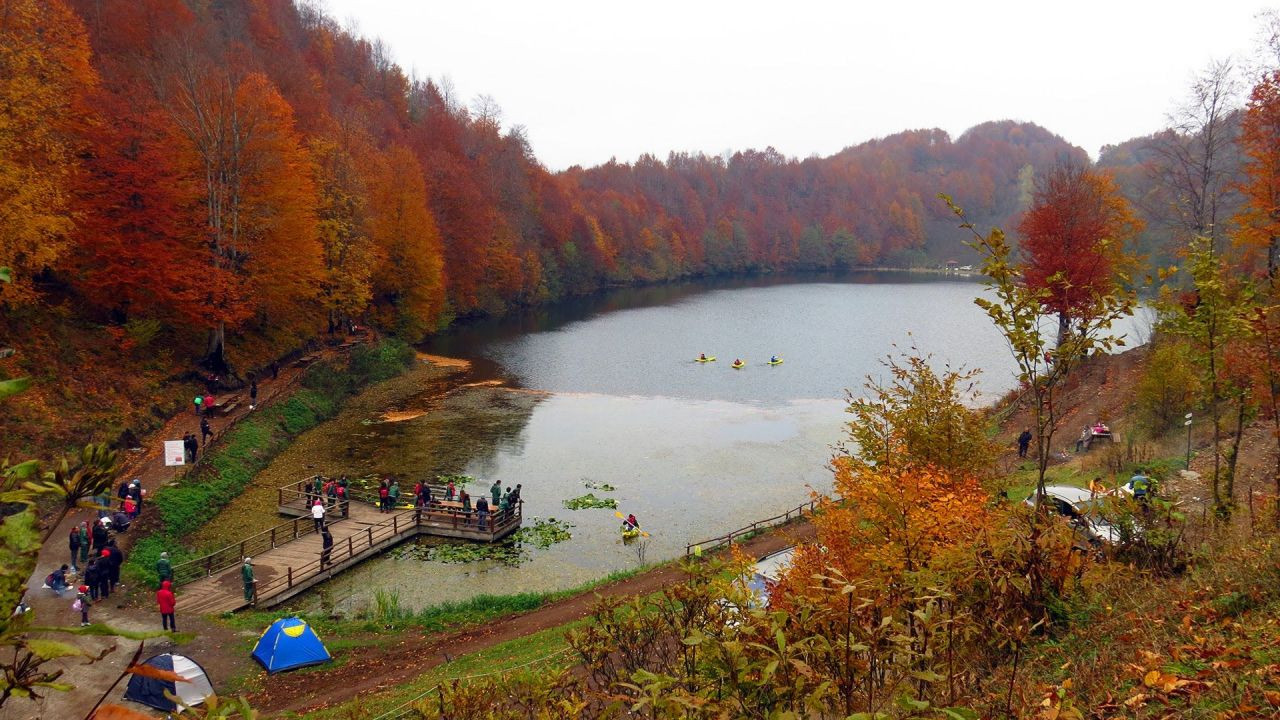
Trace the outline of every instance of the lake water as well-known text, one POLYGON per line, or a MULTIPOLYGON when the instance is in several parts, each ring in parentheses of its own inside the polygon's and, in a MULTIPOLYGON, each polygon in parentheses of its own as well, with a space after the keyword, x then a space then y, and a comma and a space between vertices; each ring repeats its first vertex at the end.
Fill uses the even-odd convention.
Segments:
MULTIPOLYGON (((331 456, 316 458, 325 473, 395 472, 408 479, 453 471, 469 474, 489 481, 523 485, 526 525, 536 517, 570 520, 573 539, 533 553, 517 568, 489 561, 455 565, 389 556, 371 561, 322 586, 303 603, 349 611, 369 604, 376 589, 397 591, 404 606, 417 607, 479 595, 564 589, 641 563, 638 546, 621 543, 612 509, 565 510, 562 501, 586 493, 585 482, 611 484, 622 513, 635 513, 651 536, 643 557, 650 563, 682 554, 686 545, 787 510, 830 487, 829 458, 843 434, 846 389, 859 390, 867 376, 882 377, 885 354, 917 346, 938 364, 984 368, 978 384, 989 400, 1013 386, 1013 364, 1003 340, 973 301, 983 286, 964 278, 904 273, 859 273, 846 276, 723 281, 621 291, 462 327, 428 345, 428 352, 472 360, 471 384, 445 395, 406 396, 389 409, 428 412, 404 422, 367 424, 331 456), (702 352, 719 360, 704 364, 693 361, 702 352), (785 360, 780 366, 765 364, 774 353, 785 360), (747 363, 741 371, 729 367, 736 357, 747 363)), ((1138 322, 1120 330, 1131 337, 1143 334, 1138 322)))

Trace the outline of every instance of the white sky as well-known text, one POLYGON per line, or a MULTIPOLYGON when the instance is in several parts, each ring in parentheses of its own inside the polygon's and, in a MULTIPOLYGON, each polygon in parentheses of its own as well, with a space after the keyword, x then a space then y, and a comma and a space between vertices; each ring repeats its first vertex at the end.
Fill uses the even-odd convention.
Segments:
POLYGON ((1193 73, 1215 58, 1248 55, 1257 45, 1256 13, 1268 5, 1251 0, 1139 1, 849 0, 845 2, 686 0, 646 0, 431 2, 423 0, 320 0, 342 25, 353 21, 358 33, 387 41, 397 62, 419 77, 449 78, 461 100, 490 94, 503 109, 503 125, 524 124, 537 157, 551 170, 633 159, 646 151, 664 159, 670 150, 710 153, 771 146, 788 156, 828 155, 850 145, 910 128, 940 127, 954 135, 985 120, 1012 119, 1037 122, 1096 156, 1100 146, 1159 130, 1172 106, 1184 96, 1193 73))

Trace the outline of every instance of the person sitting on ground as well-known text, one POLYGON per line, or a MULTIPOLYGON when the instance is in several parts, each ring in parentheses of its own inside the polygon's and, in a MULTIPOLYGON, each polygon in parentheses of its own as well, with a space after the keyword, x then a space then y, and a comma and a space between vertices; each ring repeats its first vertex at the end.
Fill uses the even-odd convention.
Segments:
POLYGON ((67 579, 68 565, 62 564, 60 568, 54 571, 47 577, 45 582, 46 586, 52 589, 56 594, 61 595, 64 590, 68 587, 67 579))
POLYGON ((1133 493, 1134 498, 1144 503, 1151 489, 1151 480, 1145 473, 1144 468, 1139 468, 1127 484, 1130 489, 1133 493))

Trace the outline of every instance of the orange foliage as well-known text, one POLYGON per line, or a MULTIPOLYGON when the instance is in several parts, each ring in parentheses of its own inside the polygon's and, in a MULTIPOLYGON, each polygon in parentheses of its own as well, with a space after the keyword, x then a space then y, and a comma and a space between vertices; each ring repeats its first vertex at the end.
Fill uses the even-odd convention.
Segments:
POLYGON ((90 63, 89 47, 83 23, 61 0, 0 0, 0 135, 0 266, 12 268, 14 278, 1 297, 6 302, 29 303, 35 300, 31 278, 56 264, 66 253, 74 226, 73 193, 81 166, 77 158, 84 145, 83 124, 91 117, 85 99, 98 79, 90 63))
POLYGON ((1239 224, 1238 236, 1247 248, 1264 255, 1268 274, 1274 276, 1280 267, 1280 248, 1277 243, 1280 236, 1280 70, 1269 73, 1253 90, 1241 126, 1240 144, 1246 159, 1243 165, 1245 180, 1241 187, 1245 202, 1236 219, 1239 224))
POLYGON ((1069 163, 1054 168, 1042 180, 1035 192, 1032 205, 1017 228, 1024 238, 1022 247, 1028 257, 1024 272, 1028 285, 1050 291, 1044 307, 1062 316, 1073 317, 1089 308, 1097 296, 1111 292, 1116 283, 1116 274, 1123 269, 1120 262, 1121 252, 1143 227, 1109 175, 1069 163))
POLYGON ((986 505, 988 497, 975 478, 950 476, 932 468, 895 468, 879 470, 838 458, 835 464, 835 490, 841 501, 823 500, 823 511, 813 517, 818 533, 818 544, 800 546, 790 568, 779 584, 783 599, 789 593, 807 594, 815 575, 829 576, 836 572, 851 580, 869 581, 869 586, 883 598, 897 597, 906 575, 926 570, 939 552, 971 540, 988 524, 986 505))

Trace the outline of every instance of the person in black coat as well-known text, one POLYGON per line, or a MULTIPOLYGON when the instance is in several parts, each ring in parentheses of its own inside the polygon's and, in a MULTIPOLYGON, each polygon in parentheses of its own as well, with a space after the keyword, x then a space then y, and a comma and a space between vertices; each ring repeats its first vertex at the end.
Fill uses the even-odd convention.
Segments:
POLYGON ((121 566, 124 560, 124 553, 117 546, 114 540, 109 540, 106 550, 109 554, 108 560, 109 580, 110 589, 115 590, 116 586, 119 582, 121 566))
POLYGON ((96 602, 99 598, 99 577, 98 558, 93 558, 88 563, 82 577, 82 582, 90 588, 90 599, 96 602))
POLYGON ((94 522, 91 533, 92 550, 98 553, 107 546, 109 535, 105 526, 100 522, 94 522))
POLYGON ((110 554, 108 550, 104 549, 101 556, 96 559, 95 572, 97 592, 98 596, 104 599, 109 598, 111 589, 110 578, 110 554))

